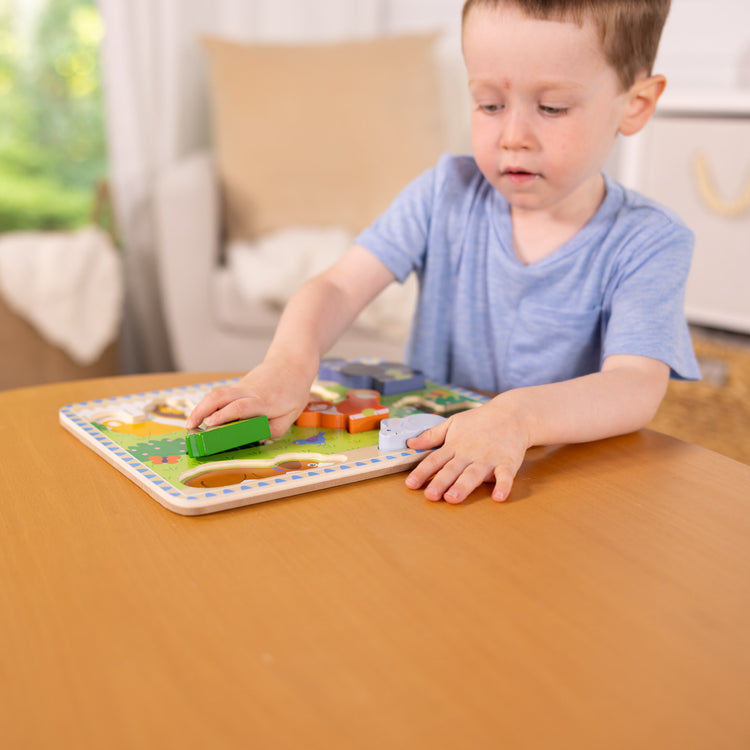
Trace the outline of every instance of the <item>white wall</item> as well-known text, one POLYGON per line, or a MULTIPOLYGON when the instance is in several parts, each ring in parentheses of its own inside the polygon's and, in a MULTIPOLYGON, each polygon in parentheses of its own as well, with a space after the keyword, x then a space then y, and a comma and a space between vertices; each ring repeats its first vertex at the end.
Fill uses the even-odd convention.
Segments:
POLYGON ((387 0, 385 4, 388 25, 395 30, 404 31, 428 28, 434 26, 454 30, 458 33, 461 9, 463 5, 463 0, 387 0))
MULTIPOLYGON (((658 71, 668 76, 672 88, 689 88, 716 87, 721 89, 750 88, 750 0, 672 0, 672 8, 663 36, 657 66, 658 71)), ((385 0, 385 28, 391 31, 404 31, 437 27, 449 30, 458 38, 460 12, 464 0, 385 0)))
POLYGON ((657 65, 657 71, 666 75, 671 88, 717 88, 721 89, 750 88, 750 0, 672 0, 672 8, 662 39, 657 65))

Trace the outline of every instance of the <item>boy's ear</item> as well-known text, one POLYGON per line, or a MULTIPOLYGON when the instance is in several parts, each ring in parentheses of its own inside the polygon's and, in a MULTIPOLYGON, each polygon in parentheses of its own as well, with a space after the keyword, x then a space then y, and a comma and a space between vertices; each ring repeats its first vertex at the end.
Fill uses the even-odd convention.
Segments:
POLYGON ((666 86, 666 78, 662 75, 654 75, 636 81, 628 92, 627 104, 620 125, 619 132, 626 136, 635 134, 643 128, 655 111, 658 100, 666 86))

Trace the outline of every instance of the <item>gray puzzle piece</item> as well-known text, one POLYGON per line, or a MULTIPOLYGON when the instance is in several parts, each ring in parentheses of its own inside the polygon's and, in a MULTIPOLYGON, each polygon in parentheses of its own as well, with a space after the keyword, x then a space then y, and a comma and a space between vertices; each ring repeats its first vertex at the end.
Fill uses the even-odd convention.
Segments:
POLYGON ((445 420, 445 417, 433 414, 420 413, 401 418, 391 418, 385 419, 380 423, 379 442, 378 446, 381 451, 389 451, 406 449, 406 441, 419 435, 445 420))

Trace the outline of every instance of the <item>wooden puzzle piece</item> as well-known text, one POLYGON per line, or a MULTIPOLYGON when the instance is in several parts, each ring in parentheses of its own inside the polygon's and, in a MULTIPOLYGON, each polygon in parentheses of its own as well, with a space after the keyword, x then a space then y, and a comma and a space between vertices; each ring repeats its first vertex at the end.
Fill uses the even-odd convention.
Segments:
POLYGON ((164 424, 171 425, 179 428, 183 427, 190 413, 193 409, 195 405, 192 400, 184 398, 178 398, 170 397, 170 398, 154 400, 147 410, 147 416, 150 420, 164 424))
POLYGON ((182 424, 167 423, 152 420, 148 413, 112 409, 102 411, 96 411, 92 417, 92 422, 100 425, 108 430, 122 434, 148 438, 175 432, 182 424))
POLYGON ((386 396, 425 388, 425 378, 423 374, 402 363, 375 361, 352 361, 335 358, 322 359, 317 377, 322 380, 329 380, 339 383, 345 387, 361 389, 373 389, 386 396))
POLYGON ((147 401, 137 400, 114 407, 94 408, 90 413, 91 420, 114 432, 148 438, 170 433, 183 428, 188 415, 194 407, 192 400, 183 398, 166 397, 147 401))
POLYGON ((110 423, 114 425, 133 425, 147 421, 147 413, 141 408, 129 404, 116 407, 102 408, 87 410, 86 416, 93 421, 101 424, 110 423))
POLYGON ((318 400, 331 402, 335 402, 341 399, 341 394, 316 380, 313 383, 310 388, 310 396, 315 397, 314 400, 318 400))
POLYGON ((330 429, 344 429, 351 433, 357 433, 377 429, 381 421, 389 415, 389 408, 380 404, 380 395, 377 391, 366 389, 353 389, 348 391, 344 399, 336 403, 325 401, 310 401, 295 423, 299 427, 322 427, 330 429))
POLYGON ((185 439, 187 454, 194 458, 199 458, 235 449, 270 438, 270 429, 267 417, 259 416, 205 429, 199 428, 189 431, 185 439))
POLYGON ((394 451, 408 448, 405 441, 418 436, 427 430, 445 421, 445 417, 436 414, 418 413, 402 418, 391 418, 383 420, 380 425, 379 441, 378 446, 380 451, 394 451))
POLYGON ((417 408, 428 413, 441 415, 446 417, 456 413, 480 406, 480 402, 462 394, 445 388, 435 388, 425 393, 405 397, 393 405, 394 410, 410 406, 417 408))

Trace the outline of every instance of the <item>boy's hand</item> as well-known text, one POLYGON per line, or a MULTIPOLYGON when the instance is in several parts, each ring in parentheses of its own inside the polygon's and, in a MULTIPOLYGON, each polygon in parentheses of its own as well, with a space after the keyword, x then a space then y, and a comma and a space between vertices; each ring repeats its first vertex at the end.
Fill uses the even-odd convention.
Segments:
POLYGON ((289 368, 274 366, 264 362, 246 375, 235 385, 216 388, 206 395, 191 413, 186 423, 188 430, 197 427, 205 420, 206 426, 214 426, 241 419, 264 415, 268 417, 272 438, 280 437, 287 431, 309 401, 309 382, 304 376, 292 373, 289 368))
POLYGON ((514 478, 522 463, 528 446, 528 438, 521 419, 515 411, 503 405, 502 399, 496 399, 475 409, 455 415, 446 421, 408 442, 409 448, 426 450, 436 448, 406 478, 408 488, 417 489, 429 482, 425 490, 425 498, 434 501, 443 499, 450 503, 460 503, 483 482, 494 481, 493 500, 504 501, 509 495, 514 478))

